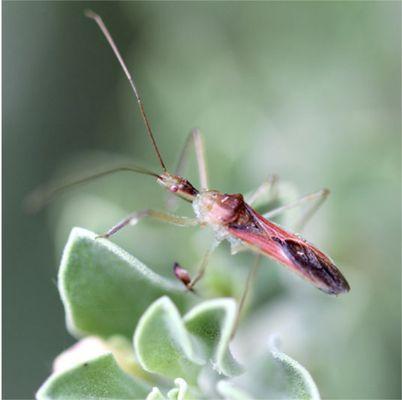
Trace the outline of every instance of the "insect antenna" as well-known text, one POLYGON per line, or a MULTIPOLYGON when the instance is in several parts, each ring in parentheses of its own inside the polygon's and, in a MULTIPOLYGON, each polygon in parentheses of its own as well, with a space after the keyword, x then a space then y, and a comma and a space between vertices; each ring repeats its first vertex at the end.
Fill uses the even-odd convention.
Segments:
POLYGON ((52 182, 44 186, 38 188, 31 192, 24 200, 24 207, 25 211, 31 214, 39 211, 56 197, 65 191, 70 188, 104 176, 118 172, 125 171, 134 172, 159 178, 159 175, 145 168, 134 166, 118 166, 118 167, 96 172, 88 175, 65 180, 64 182, 52 182))
POLYGON ((147 132, 156 153, 158 159, 163 171, 166 171, 166 167, 164 163, 157 145, 148 119, 140 96, 137 90, 136 85, 111 35, 103 21, 102 18, 91 10, 86 10, 85 15, 89 18, 95 21, 105 37, 113 51, 121 66, 130 84, 138 103, 140 110, 142 118, 146 127, 147 132))

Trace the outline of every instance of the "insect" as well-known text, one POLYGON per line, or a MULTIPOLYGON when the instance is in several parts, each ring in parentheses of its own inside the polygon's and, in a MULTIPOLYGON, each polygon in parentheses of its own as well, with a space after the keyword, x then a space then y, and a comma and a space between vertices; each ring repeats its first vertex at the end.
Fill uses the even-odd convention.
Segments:
MULTIPOLYGON (((295 207, 310 200, 316 200, 317 204, 304 219, 304 223, 327 197, 329 192, 325 189, 303 197, 296 202, 280 207, 262 215, 256 212, 252 206, 265 188, 274 186, 274 179, 269 180, 259 187, 246 201, 242 194, 229 194, 209 189, 202 138, 199 130, 193 130, 189 136, 181 155, 175 175, 168 172, 158 147, 136 85, 112 37, 100 16, 88 10, 85 15, 95 21, 115 54, 131 86, 149 137, 162 170, 159 174, 143 168, 123 166, 93 175, 64 186, 63 189, 77 183, 118 171, 127 170, 152 176, 162 186, 177 197, 191 203, 196 217, 190 218, 148 209, 131 214, 99 237, 108 238, 127 225, 131 225, 146 217, 181 226, 210 226, 214 232, 214 241, 202 259, 195 276, 191 278, 186 270, 175 262, 174 274, 191 291, 204 274, 211 253, 222 241, 227 240, 231 243, 232 253, 245 249, 250 249, 260 255, 266 256, 289 268, 324 292, 337 295, 350 290, 349 284, 330 258, 298 235, 291 233, 268 219, 290 208, 295 207), (194 145, 199 170, 200 188, 199 190, 180 174, 190 145, 194 145)), ((244 293, 241 303, 244 301, 244 293)))

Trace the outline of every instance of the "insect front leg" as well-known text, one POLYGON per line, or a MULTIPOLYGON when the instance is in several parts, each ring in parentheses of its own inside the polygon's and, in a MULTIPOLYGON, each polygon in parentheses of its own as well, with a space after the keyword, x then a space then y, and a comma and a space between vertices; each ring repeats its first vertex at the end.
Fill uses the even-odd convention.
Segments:
POLYGON ((177 278, 185 285, 188 290, 193 291, 195 284, 200 281, 204 275, 211 255, 216 248, 220 243, 220 241, 214 240, 214 241, 208 250, 204 254, 199 264, 197 269, 196 274, 192 279, 190 279, 187 271, 185 270, 177 263, 174 264, 174 272, 177 278))
POLYGON ((206 164, 205 150, 203 141, 201 133, 199 129, 195 128, 189 134, 186 141, 179 158, 175 173, 177 175, 182 176, 185 167, 187 163, 188 158, 188 154, 191 144, 195 145, 194 146, 197 162, 201 189, 208 190, 208 178, 206 164))
MULTIPOLYGON (((182 176, 186 167, 188 163, 188 155, 192 145, 194 145, 199 175, 200 186, 202 190, 208 189, 208 177, 206 163, 205 150, 203 141, 201 133, 198 129, 193 129, 188 135, 185 143, 179 157, 178 163, 175 170, 175 175, 182 176)), ((169 194, 167 205, 168 209, 173 209, 176 205, 177 201, 177 197, 169 194)))
POLYGON ((195 226, 199 223, 197 219, 190 218, 153 210, 149 209, 146 209, 141 211, 135 212, 129 215, 125 218, 119 222, 103 234, 96 237, 99 238, 108 238, 116 233, 128 225, 134 225, 140 220, 146 217, 149 217, 153 219, 172 224, 184 227, 188 227, 195 226))
POLYGON ((307 195, 300 198, 293 202, 283 206, 274 209, 263 215, 264 218, 269 219, 274 217, 288 210, 299 206, 308 202, 313 201, 312 205, 302 214, 299 220, 295 225, 295 230, 300 233, 306 224, 313 216, 328 197, 331 192, 325 188, 307 195))

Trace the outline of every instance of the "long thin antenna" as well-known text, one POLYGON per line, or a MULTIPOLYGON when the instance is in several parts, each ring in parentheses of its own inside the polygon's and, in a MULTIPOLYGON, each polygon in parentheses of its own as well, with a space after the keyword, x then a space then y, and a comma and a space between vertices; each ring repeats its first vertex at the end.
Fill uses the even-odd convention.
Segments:
POLYGON ((43 187, 39 187, 27 196, 24 201, 24 208, 29 213, 34 213, 40 210, 56 197, 71 187, 82 184, 91 180, 99 178, 116 172, 127 171, 134 172, 151 176, 158 178, 161 176, 145 168, 136 166, 122 166, 119 166, 109 169, 92 173, 86 176, 74 177, 70 179, 65 179, 64 182, 52 182, 43 187))
POLYGON ((131 86, 137 100, 143 120, 145 124, 147 131, 153 146, 156 152, 159 161, 164 171, 166 171, 166 167, 164 163, 152 132, 149 121, 145 112, 143 104, 138 92, 134 81, 111 35, 100 16, 91 10, 86 10, 85 14, 88 18, 93 19, 97 24, 101 30, 107 40, 119 62, 131 86))

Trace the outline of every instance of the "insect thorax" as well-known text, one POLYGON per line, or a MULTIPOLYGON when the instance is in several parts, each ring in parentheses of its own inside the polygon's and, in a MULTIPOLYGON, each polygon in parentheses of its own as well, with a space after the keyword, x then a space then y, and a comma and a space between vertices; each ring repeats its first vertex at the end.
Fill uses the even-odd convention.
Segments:
POLYGON ((228 231, 227 227, 242 218, 245 210, 245 203, 241 194, 225 194, 217 191, 209 190, 207 191, 203 191, 198 194, 193 202, 193 208, 196 215, 200 222, 210 226, 214 231, 217 239, 220 240, 229 239, 231 236, 228 231))

